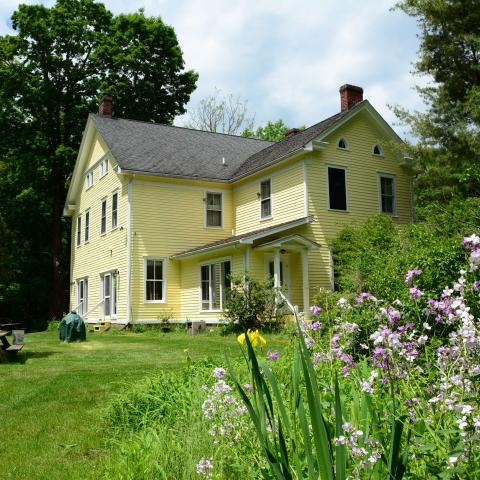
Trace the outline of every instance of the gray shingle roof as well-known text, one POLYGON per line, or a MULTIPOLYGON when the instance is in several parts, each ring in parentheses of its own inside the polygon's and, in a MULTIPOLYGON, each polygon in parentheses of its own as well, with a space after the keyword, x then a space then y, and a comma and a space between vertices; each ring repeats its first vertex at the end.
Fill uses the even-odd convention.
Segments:
POLYGON ((243 137, 150 123, 91 115, 97 128, 122 170, 170 176, 223 181, 228 182, 242 177, 262 169, 299 150, 364 102, 361 102, 348 111, 338 113, 278 143, 243 137), (221 164, 224 157, 226 165, 221 164))
POLYGON ((97 115, 91 115, 98 130, 111 152, 122 169, 150 173, 192 178, 228 181, 236 170, 252 155, 273 144, 270 142, 230 135, 214 133, 178 127, 174 127, 151 123, 104 117, 97 115), (225 158, 226 166, 222 165, 222 157, 225 158))

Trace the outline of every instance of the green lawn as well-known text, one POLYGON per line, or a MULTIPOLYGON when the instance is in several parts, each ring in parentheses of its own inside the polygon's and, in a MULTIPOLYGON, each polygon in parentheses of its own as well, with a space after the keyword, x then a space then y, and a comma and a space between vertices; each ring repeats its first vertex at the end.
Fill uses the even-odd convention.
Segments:
MULTIPOLYGON (((64 344, 59 342, 57 332, 27 333, 23 351, 15 362, 0 364, 0 479, 46 479, 51 480, 96 479, 101 477, 101 463, 108 454, 103 417, 103 409, 113 394, 121 391, 137 380, 162 369, 176 369, 185 364, 185 348, 193 361, 212 356, 222 356, 226 349, 232 356, 239 355, 240 351, 234 337, 221 337, 217 335, 205 334, 193 337, 180 333, 161 334, 156 332, 150 332, 139 334, 114 332, 90 334, 86 343, 64 344)), ((279 336, 266 336, 270 348, 280 347, 286 343, 286 338, 279 336)))

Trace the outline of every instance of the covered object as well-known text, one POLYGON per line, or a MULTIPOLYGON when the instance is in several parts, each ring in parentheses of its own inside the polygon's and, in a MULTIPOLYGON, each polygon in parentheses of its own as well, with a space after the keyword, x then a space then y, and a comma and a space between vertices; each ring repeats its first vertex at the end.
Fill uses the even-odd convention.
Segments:
POLYGON ((82 318, 74 311, 72 311, 63 318, 60 323, 59 328, 59 332, 60 340, 65 342, 84 341, 86 340, 86 329, 85 324, 82 318))

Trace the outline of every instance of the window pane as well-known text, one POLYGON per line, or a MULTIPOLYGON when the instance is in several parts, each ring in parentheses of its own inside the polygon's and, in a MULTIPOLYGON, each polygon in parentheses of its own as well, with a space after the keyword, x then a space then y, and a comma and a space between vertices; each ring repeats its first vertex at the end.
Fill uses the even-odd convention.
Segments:
POLYGON ((154 274, 155 262, 152 260, 147 260, 147 272, 146 276, 147 280, 154 280, 155 278, 154 274))
POLYGON ((217 210, 221 209, 221 194, 207 193, 207 207, 210 209, 215 209, 217 210))
POLYGON ((80 215, 77 219, 77 245, 80 245, 81 241, 81 217, 80 215))
POLYGON ((385 177, 381 177, 381 183, 382 195, 394 196, 393 195, 393 179, 391 178, 385 177))
POLYGON ((155 296, 154 298, 155 292, 154 293, 155 287, 155 282, 152 280, 147 280, 146 285, 146 299, 147 301, 151 301, 155 300, 155 296))
POLYGON ((161 281, 155 281, 154 284, 154 290, 155 300, 159 301, 162 300, 163 296, 163 282, 161 281))
POLYGON ((264 218, 271 216, 271 203, 270 199, 266 200, 262 200, 261 205, 261 217, 264 218))
POLYGON ((393 197, 383 196, 382 197, 382 212, 387 213, 393 213, 393 197))
POLYGON ((221 264, 214 264, 210 267, 212 267, 212 278, 214 281, 212 287, 212 293, 213 297, 212 306, 213 309, 220 309, 221 289, 222 282, 221 271, 221 264))
POLYGON ((158 280, 163 280, 163 274, 162 261, 154 261, 155 269, 155 279, 158 280))
POLYGON ((118 213, 117 215, 118 209, 118 195, 116 192, 112 197, 112 229, 117 227, 117 221, 118 213))
POLYGON ((217 211, 209 210, 207 212, 207 226, 221 226, 221 211, 217 211))
POLYGON ((269 198, 271 195, 271 185, 270 180, 265 181, 261 182, 261 197, 262 199, 269 198))
POLYGON ((342 169, 329 167, 328 170, 329 194, 329 207, 332 209, 343 210, 347 210, 346 193, 345 170, 342 169))
POLYGON ((231 266, 230 261, 227 261, 222 263, 222 278, 225 289, 227 289, 231 288, 231 282, 230 278, 231 272, 231 266))
POLYGON ((208 309, 209 307, 209 265, 205 265, 201 267, 201 276, 202 304, 202 308, 204 309, 208 309))

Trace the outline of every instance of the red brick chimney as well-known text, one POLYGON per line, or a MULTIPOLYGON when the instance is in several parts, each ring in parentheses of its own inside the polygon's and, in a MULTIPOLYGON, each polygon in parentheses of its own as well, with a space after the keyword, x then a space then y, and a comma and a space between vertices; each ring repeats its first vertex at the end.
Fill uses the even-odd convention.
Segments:
POLYGON ((341 106, 341 110, 342 112, 346 111, 350 109, 355 105, 363 100, 363 89, 360 87, 348 84, 344 84, 346 85, 341 86, 339 90, 340 94, 341 106))
POLYGON ((112 109, 113 99, 111 95, 107 94, 106 94, 101 97, 99 105, 99 114, 102 116, 111 118, 112 116, 112 109))

